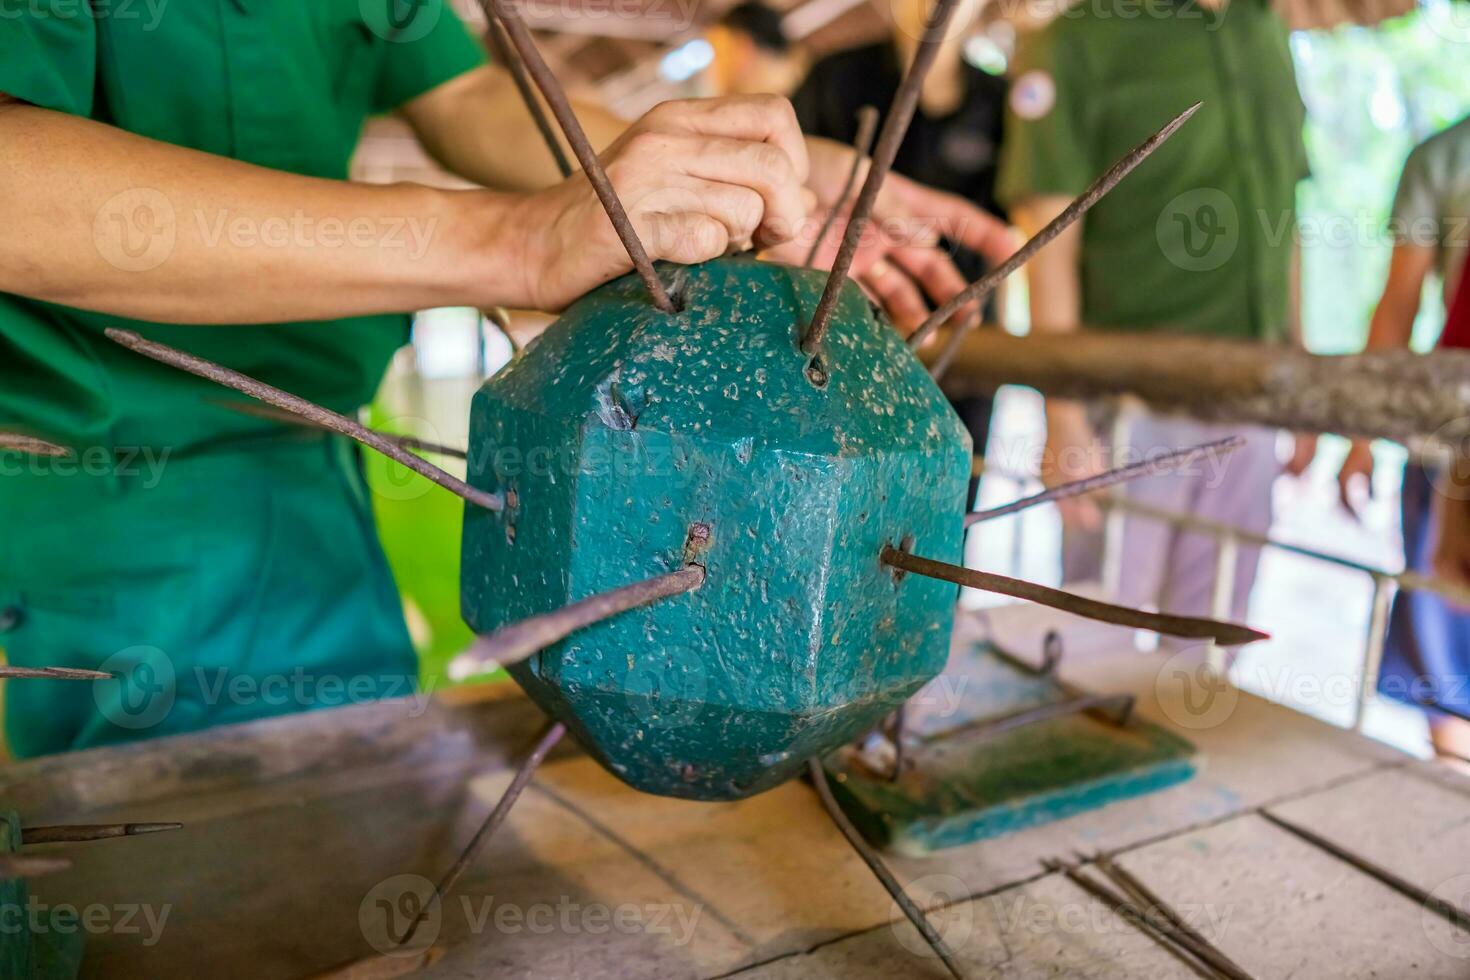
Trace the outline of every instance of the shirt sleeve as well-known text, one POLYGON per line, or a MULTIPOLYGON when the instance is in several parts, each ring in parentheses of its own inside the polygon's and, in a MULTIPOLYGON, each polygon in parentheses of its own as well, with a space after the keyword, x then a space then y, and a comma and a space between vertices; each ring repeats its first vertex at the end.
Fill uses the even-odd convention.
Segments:
POLYGON ((0 0, 0 93, 42 107, 81 116, 92 114, 97 58, 96 25, 89 5, 85 3, 67 4, 63 16, 60 7, 51 8, 21 0, 0 0))
POLYGON ((1032 197, 1056 195, 1074 197, 1087 188, 1098 170, 1088 123, 1085 66, 1062 29, 1067 23, 1060 20, 1037 32, 1023 35, 1018 45, 1012 84, 1009 91, 996 196, 1007 209, 1032 197))
POLYGON ((485 50, 452 8, 451 0, 362 0, 364 5, 382 5, 393 15, 412 9, 412 17, 405 20, 400 17, 389 24, 387 46, 376 91, 375 110, 381 112, 390 111, 431 89, 487 62, 485 50))
POLYGON ((1421 144, 1409 156, 1400 179, 1392 209, 1391 229, 1396 245, 1416 245, 1434 248, 1440 244, 1441 196, 1435 183, 1430 160, 1429 144, 1421 144))

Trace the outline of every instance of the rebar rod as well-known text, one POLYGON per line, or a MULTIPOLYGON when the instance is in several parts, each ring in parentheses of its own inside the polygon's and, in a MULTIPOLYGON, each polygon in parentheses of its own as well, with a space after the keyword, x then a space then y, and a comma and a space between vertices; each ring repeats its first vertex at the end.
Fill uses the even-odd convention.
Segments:
POLYGON ((1201 460, 1230 453, 1243 446, 1245 440, 1237 435, 1192 447, 1178 450, 1089 477, 1063 484, 1001 506, 966 514, 964 521, 964 527, 1006 516, 1043 504, 1094 492, 1114 485, 1184 467, 1201 460))
POLYGON ((921 557, 888 546, 882 550, 880 561, 899 570, 1033 602, 1092 620, 1189 639, 1214 640, 1222 646, 1238 646, 1269 638, 1267 634, 1246 626, 1200 618, 1154 613, 1117 605, 1020 580, 921 557))
POLYGON ((419 911, 398 942, 399 946, 408 945, 434 904, 441 901, 449 894, 495 832, 499 828, 541 764, 566 733, 566 727, 560 722, 552 722, 546 729, 518 770, 494 808, 454 863, 437 884, 432 897, 419 911))
POLYGON ((183 824, 175 822, 27 827, 22 830, 21 841, 24 846, 57 843, 76 843, 147 835, 182 829, 183 824))
POLYGON ((815 360, 820 354, 824 339, 865 229, 883 184, 891 168, 914 115, 926 76, 932 67, 960 0, 937 0, 928 25, 885 118, 873 153, 870 167, 850 216, 830 274, 811 321, 802 339, 802 350, 815 360))
POLYGON ((505 505, 505 497, 477 489, 449 473, 431 464, 387 438, 342 415, 213 362, 144 338, 133 332, 107 327, 105 334, 113 342, 159 362, 235 390, 261 401, 305 418, 315 424, 348 437, 394 460, 471 503, 491 511, 501 511, 505 505))
POLYGON ((857 112, 857 129, 853 145, 855 156, 850 170, 835 204, 826 214, 804 264, 809 268, 815 265, 821 246, 842 210, 846 207, 860 172, 868 158, 876 132, 879 119, 879 111, 871 105, 864 105, 857 112))
MULTIPOLYGON (((268 404, 256 402, 242 402, 219 399, 212 402, 230 411, 283 424, 332 432, 328 427, 313 420, 268 404)), ((368 429, 383 438, 407 450, 432 454, 463 460, 468 458, 467 451, 423 440, 416 437, 389 432, 379 429, 368 429)))
MULTIPOLYGON (((916 349, 937 329, 966 304, 982 299, 1038 252, 1084 215, 1130 173, 1170 138, 1198 111, 1203 103, 1195 103, 1126 155, 1098 179, 1062 212, 1008 259, 939 307, 909 339, 910 349, 916 349)), ((957 328, 950 344, 957 346, 974 321, 969 321, 957 328)), ((941 360, 947 363, 952 354, 941 360)), ((936 378, 943 373, 936 371, 936 378)))
POLYGON ((80 681, 94 681, 115 679, 116 675, 112 673, 86 669, 63 667, 50 667, 32 668, 10 665, 0 665, 0 679, 46 679, 80 681))
POLYGON ((702 566, 691 564, 672 572, 592 595, 547 613, 533 616, 505 626, 483 637, 474 647, 472 657, 477 672, 518 663, 576 631, 619 614, 660 600, 696 590, 704 583, 706 573, 702 566))
POLYGON ((659 277, 609 178, 559 82, 539 53, 534 40, 515 8, 513 0, 482 0, 490 17, 498 16, 511 43, 518 52, 528 73, 541 93, 583 169, 627 252, 637 273, 648 289, 656 307, 667 314, 678 311, 659 277))
POLYGON ((16 451, 36 456, 59 458, 72 456, 72 450, 40 439, 16 433, 0 432, 0 451, 16 451))
POLYGON ((820 760, 814 758, 807 761, 813 784, 825 810, 853 849, 883 886, 956 980, 966 979, 953 953, 928 920, 923 911, 909 897, 879 856, 856 829, 843 811, 833 795, 820 760))
POLYGON ((482 0, 481 4, 488 22, 487 39, 494 54, 507 68, 533 122, 546 144, 562 177, 571 177, 573 169, 554 127, 537 95, 524 63, 514 46, 510 43, 500 20, 494 15, 493 0, 482 0))

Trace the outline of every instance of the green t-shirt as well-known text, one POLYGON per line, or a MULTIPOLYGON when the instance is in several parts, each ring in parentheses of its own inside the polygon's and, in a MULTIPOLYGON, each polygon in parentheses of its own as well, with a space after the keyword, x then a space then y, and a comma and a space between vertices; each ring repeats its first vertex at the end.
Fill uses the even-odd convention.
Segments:
MULTIPOLYGON (((0 0, 0 91, 37 106, 92 118, 147 137, 296 174, 344 180, 366 117, 386 111, 484 62, 482 49, 444 0, 201 0, 187 2, 90 4, 84 0, 0 0)), ((103 327, 117 325, 225 364, 342 412, 352 412, 372 398, 390 357, 408 339, 407 315, 360 317, 327 322, 197 327, 140 323, 0 294, 0 429, 19 429, 78 448, 168 447, 176 452, 263 430, 268 424, 217 407, 231 392, 126 352, 101 336, 103 327)), ((97 220, 121 224, 93 229, 104 259, 140 269, 158 266, 170 221, 203 221, 205 228, 230 234, 227 215, 160 215, 158 192, 139 187, 97 220)), ((264 242, 302 233, 304 216, 282 215, 278 227, 254 229, 264 242)), ((318 234, 324 245, 353 232, 323 225, 318 234)), ((243 279, 219 284, 220 291, 256 288, 243 279)))
POLYGON ((1470 116, 1421 144, 1408 156, 1392 210, 1392 232, 1396 243, 1430 247, 1436 251, 1436 267, 1443 283, 1447 308, 1454 295, 1456 287, 1470 257, 1470 116))
POLYGON ((1038 195, 1075 196, 1138 143, 1197 100, 1205 104, 1186 126, 1085 216, 1081 262, 1083 321, 1087 326, 1279 340, 1287 326, 1297 182, 1309 174, 1303 136, 1304 114, 1283 24, 1263 0, 1237 0, 1215 12, 1187 0, 1124 0, 1121 5, 1079 4, 1019 43, 1002 154, 999 196, 1008 207, 1038 195))

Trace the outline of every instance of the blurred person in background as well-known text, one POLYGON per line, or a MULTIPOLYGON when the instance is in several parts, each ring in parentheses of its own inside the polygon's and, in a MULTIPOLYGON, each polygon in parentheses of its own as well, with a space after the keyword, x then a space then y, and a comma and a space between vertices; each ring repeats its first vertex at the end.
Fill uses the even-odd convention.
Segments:
MULTIPOLYGON (((1434 275, 1441 281, 1447 318, 1437 346, 1450 349, 1470 349, 1470 176, 1470 121, 1469 117, 1418 146, 1408 157, 1393 205, 1391 226, 1395 241, 1386 285, 1373 316, 1366 345, 1367 349, 1408 349, 1427 281, 1434 275)), ((1429 700, 1461 715, 1470 711, 1470 612, 1432 593, 1400 591, 1395 599, 1378 687, 1385 696, 1423 706, 1429 700)), ((1470 470, 1463 461, 1450 467, 1435 467, 1410 459, 1403 474, 1401 512, 1405 567, 1423 574, 1434 574, 1470 586, 1470 470)), ((1363 496, 1370 494, 1374 463, 1369 440, 1354 440, 1338 477, 1342 503, 1354 515, 1363 496)), ((1470 723, 1440 712, 1431 712, 1431 736, 1439 753, 1470 759, 1470 723)), ((1467 432, 1453 432, 1450 439, 1463 440, 1467 432)))
MULTIPOLYGON (((1299 336, 1294 192, 1309 171, 1303 137, 1304 115, 1284 24, 1265 0, 1202 0, 1199 5, 1143 0, 1138 17, 1117 17, 1092 5, 1077 6, 1020 39, 1009 102, 998 195, 1027 236, 1041 230, 1102 172, 1163 124, 1196 101, 1204 106, 1180 133, 1035 259, 1029 268, 1032 329, 1065 333, 1083 328, 1119 333, 1175 333, 1275 343, 1299 336)), ((1209 425, 1184 419, 1143 417, 1132 424, 1119 454, 1128 461, 1238 433, 1247 441, 1219 467, 1208 466, 1131 483, 1125 493, 1154 506, 1265 533, 1272 520, 1271 488, 1280 471, 1274 430, 1209 425)), ((1123 523, 1120 601, 1196 616, 1210 612, 1217 548, 1212 538, 1137 517, 1123 523)), ((1104 470, 1113 452, 1106 413, 1061 399, 1048 399, 1042 478, 1051 486, 1104 470)), ((1079 498, 1063 504, 1065 580, 1094 581, 1101 575, 1102 511, 1096 498, 1079 498)), ((1240 548, 1229 616, 1245 618, 1260 550, 1240 548)))
POLYGON ((783 15, 765 4, 751 0, 733 8, 708 30, 706 36, 713 49, 713 58, 706 78, 716 95, 774 94, 788 96, 795 90, 806 70, 806 62, 801 50, 789 40, 783 25, 783 15))
MULTIPOLYGON (((1007 81, 968 62, 964 49, 981 3, 976 0, 964 1, 927 77, 915 116, 896 158, 893 170, 922 183, 954 193, 998 216, 1005 217, 995 195, 1007 91, 1007 81)), ((873 44, 828 55, 814 65, 792 99, 804 132, 851 144, 857 136, 859 110, 868 105, 886 113, 923 34, 932 5, 928 0, 897 0, 876 5, 890 22, 890 36, 873 44)), ((971 433, 977 456, 985 453, 992 411, 992 398, 976 397, 958 400, 953 405, 971 433)), ((877 263, 861 280, 875 295, 890 295, 913 276, 899 261, 877 263)), ((987 258, 963 247, 952 247, 955 264, 968 281, 980 278, 991 265, 987 258)), ((925 305, 904 306, 898 325, 905 333, 918 326, 928 313, 925 305)), ((993 322, 998 304, 993 303, 985 310, 987 322, 993 322)), ((972 480, 971 502, 977 489, 972 480)))

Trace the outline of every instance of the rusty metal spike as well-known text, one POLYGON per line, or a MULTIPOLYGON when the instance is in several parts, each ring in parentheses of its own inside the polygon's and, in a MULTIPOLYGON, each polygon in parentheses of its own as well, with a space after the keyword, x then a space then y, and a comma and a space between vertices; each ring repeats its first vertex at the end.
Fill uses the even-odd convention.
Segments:
POLYGON ((481 5, 488 21, 487 39, 495 56, 506 66, 531 118, 546 144, 562 177, 569 177, 573 172, 573 168, 551 123, 536 93, 523 61, 507 36, 503 25, 494 14, 492 0, 484 0, 481 5))
POLYGON ((851 846, 887 891, 922 937, 944 964, 955 980, 964 980, 965 976, 950 948, 929 922, 923 911, 909 897, 879 856, 868 844, 844 813, 833 795, 820 760, 813 758, 808 763, 811 779, 825 810, 851 846))
POLYGON ((1114 485, 1184 467, 1202 459, 1228 454, 1243 446, 1244 438, 1233 436, 1192 447, 1175 451, 1079 480, 1069 482, 995 508, 968 513, 963 520, 967 529, 975 524, 1010 515, 1042 504, 1091 493, 1114 485))
MULTIPOLYGON (((223 399, 212 399, 212 403, 233 412, 284 424, 329 431, 327 427, 297 414, 264 403, 231 401, 223 399)), ((468 457, 467 451, 434 443, 411 436, 398 434, 376 429, 368 430, 405 449, 464 460, 468 457)))
POLYGON ((498 827, 502 824, 538 768, 566 733, 566 727, 560 722, 552 722, 540 737, 534 748, 522 764, 495 807, 453 865, 439 881, 430 900, 426 902, 398 942, 399 946, 408 945, 431 908, 449 894, 498 827))
POLYGON ((17 451, 31 455, 56 458, 73 456, 72 450, 43 440, 17 433, 0 432, 0 451, 17 451))
POLYGON ((21 841, 24 846, 58 843, 77 843, 147 835, 183 829, 184 824, 175 822, 27 827, 22 830, 21 841))
POLYGON ((48 667, 32 668, 9 665, 0 665, 0 679, 47 679, 85 681, 109 680, 115 678, 115 674, 101 671, 64 667, 48 667))
POLYGON ((511 43, 521 56, 527 71, 544 98, 594 189, 640 277, 644 282, 658 308, 667 314, 678 311, 659 277, 620 200, 558 81, 540 54, 529 31, 509 0, 481 0, 489 17, 498 17, 511 43))
MULTIPOLYGON (((1079 219, 1170 138, 1200 109, 1203 103, 1195 103, 1126 155, 1098 179, 1060 214, 1007 260, 939 307, 909 339, 910 349, 917 349, 941 325, 968 303, 982 299, 1038 252, 1079 219)), ((949 345, 957 350, 961 337, 979 321, 974 318, 955 330, 949 345)), ((937 381, 953 356, 953 352, 947 348, 932 372, 937 381)))
POLYGON ((704 568, 692 563, 675 571, 590 596, 544 614, 533 616, 505 626, 480 640, 469 655, 478 672, 521 662, 578 630, 616 615, 658 600, 694 591, 703 585, 706 575, 704 568))
POLYGON ((857 251, 860 239, 915 112, 925 78, 930 70, 961 0, 938 0, 913 60, 898 89, 883 124, 873 155, 872 163, 852 211, 843 239, 821 298, 802 340, 801 349, 813 359, 815 369, 808 372, 815 383, 824 383, 825 372, 818 363, 824 338, 857 251))
POLYGON ((266 403, 300 416, 317 425, 348 437, 396 461, 471 503, 491 511, 504 510, 504 496, 482 491, 424 460, 379 434, 346 417, 245 375, 210 361, 146 339, 131 331, 108 327, 104 333, 112 341, 148 358, 235 390, 266 403))
POLYGON ((866 105, 858 110, 857 118, 858 124, 853 145, 855 152, 854 161, 835 204, 826 216, 809 251, 805 264, 809 268, 814 266, 821 246, 840 213, 847 203, 856 184, 857 177, 868 158, 879 120, 879 112, 874 106, 866 105))
POLYGON ((1238 646, 1270 638, 1267 634, 1245 626, 1201 618, 1152 613, 1100 601, 1012 578, 924 558, 886 546, 879 557, 881 561, 893 568, 969 587, 1030 601, 1089 619, 1189 639, 1212 640, 1222 646, 1238 646))

